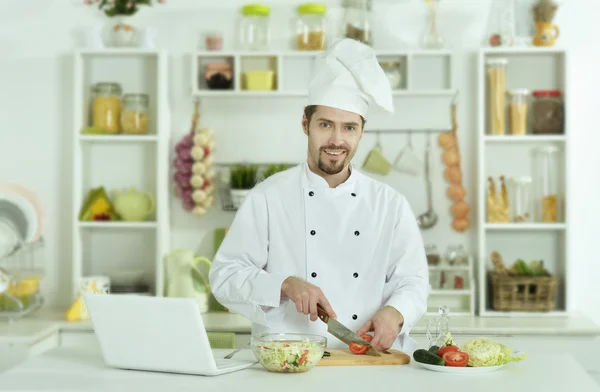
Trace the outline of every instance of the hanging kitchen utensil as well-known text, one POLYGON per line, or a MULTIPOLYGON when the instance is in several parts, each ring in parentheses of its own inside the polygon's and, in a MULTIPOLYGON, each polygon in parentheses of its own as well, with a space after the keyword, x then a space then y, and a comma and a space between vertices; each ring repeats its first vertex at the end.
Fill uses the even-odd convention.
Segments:
POLYGON ((417 221, 421 229, 428 229, 432 227, 437 223, 438 219, 438 215, 434 212, 432 204, 432 189, 430 174, 430 162, 431 139, 431 135, 428 135, 427 140, 427 145, 425 151, 425 177, 427 193, 428 203, 428 208, 426 212, 422 214, 417 217, 417 221))
POLYGON ((415 152, 412 143, 412 134, 410 131, 407 136, 407 144, 399 153, 393 165, 395 170, 409 174, 414 175, 420 175, 422 171, 423 167, 423 162, 419 158, 415 152))
POLYGON ((392 164, 386 159, 382 151, 382 147, 380 141, 380 136, 378 131, 377 136, 377 140, 376 144, 373 149, 369 152, 363 164, 363 169, 378 174, 382 175, 386 175, 390 172, 392 168, 392 164))

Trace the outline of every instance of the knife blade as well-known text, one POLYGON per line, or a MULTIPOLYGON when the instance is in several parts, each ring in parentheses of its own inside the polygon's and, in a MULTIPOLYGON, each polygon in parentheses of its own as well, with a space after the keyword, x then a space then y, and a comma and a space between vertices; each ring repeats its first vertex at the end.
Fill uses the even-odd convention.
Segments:
POLYGON ((343 342, 349 345, 352 343, 356 343, 368 347, 369 349, 366 353, 367 355, 376 356, 381 356, 381 354, 376 350, 365 340, 336 320, 330 318, 326 311, 322 308, 320 304, 317 304, 318 317, 326 324, 327 324, 328 332, 339 339, 343 342))

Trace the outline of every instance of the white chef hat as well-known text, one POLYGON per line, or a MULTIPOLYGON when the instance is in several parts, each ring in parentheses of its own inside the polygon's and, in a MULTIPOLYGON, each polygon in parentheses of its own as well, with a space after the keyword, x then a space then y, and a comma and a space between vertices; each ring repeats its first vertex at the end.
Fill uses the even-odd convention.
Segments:
POLYGON ((390 84, 384 72, 379 64, 376 56, 372 48, 356 40, 347 38, 338 40, 331 45, 328 50, 316 56, 314 64, 314 75, 308 86, 309 105, 320 105, 334 107, 339 109, 356 113, 366 118, 369 107, 373 104, 386 111, 390 112, 394 111, 390 84))

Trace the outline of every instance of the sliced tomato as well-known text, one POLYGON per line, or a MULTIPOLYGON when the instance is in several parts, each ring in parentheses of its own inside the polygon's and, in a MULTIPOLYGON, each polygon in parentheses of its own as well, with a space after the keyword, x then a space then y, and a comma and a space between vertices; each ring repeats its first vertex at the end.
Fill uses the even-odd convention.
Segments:
POLYGON ((438 351, 437 354, 439 357, 443 357, 444 354, 448 352, 455 352, 459 351, 459 350, 458 346, 453 345, 451 346, 441 346, 438 351))
POLYGON ((458 351, 452 351, 450 352, 446 352, 442 357, 444 361, 446 366, 457 367, 466 367, 469 361, 469 357, 467 353, 458 351))
MULTIPOLYGON (((369 347, 356 343, 350 343, 349 348, 352 353, 358 355, 362 355, 366 353, 369 349, 369 347)), ((373 338, 370 334, 364 334, 360 336, 361 338, 369 343, 371 342, 373 338)))
POLYGON ((364 334, 360 336, 361 338, 369 343, 371 343, 371 342, 373 338, 373 336, 369 334, 365 334, 367 333, 364 334))

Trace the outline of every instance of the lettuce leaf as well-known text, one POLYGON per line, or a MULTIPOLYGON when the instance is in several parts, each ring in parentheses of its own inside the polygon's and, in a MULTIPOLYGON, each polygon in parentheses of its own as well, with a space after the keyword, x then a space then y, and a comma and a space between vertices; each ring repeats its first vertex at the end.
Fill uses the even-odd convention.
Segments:
POLYGON ((466 352, 469 356, 469 361, 468 365, 474 367, 498 366, 507 364, 511 362, 518 362, 526 358, 526 353, 520 353, 516 352, 511 348, 491 339, 482 337, 483 338, 474 338, 464 343, 462 347, 460 347, 461 351, 466 352))

